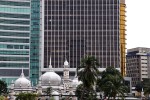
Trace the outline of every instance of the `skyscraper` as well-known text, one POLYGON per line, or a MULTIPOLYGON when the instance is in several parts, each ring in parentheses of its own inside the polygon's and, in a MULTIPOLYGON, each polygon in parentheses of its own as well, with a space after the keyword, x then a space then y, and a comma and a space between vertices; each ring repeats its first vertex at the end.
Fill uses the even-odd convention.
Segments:
POLYGON ((9 84, 12 80, 14 80, 20 75, 21 71, 22 67, 23 68, 26 76, 29 77, 29 69, 30 63, 29 61, 30 55, 30 15, 31 11, 30 6, 30 0, 0 0, 0 78, 5 81, 9 84))
POLYGON ((42 57, 41 64, 43 72, 45 67, 47 69, 49 62, 49 58, 51 54, 52 60, 52 64, 54 68, 58 69, 63 67, 63 63, 66 58, 69 62, 71 68, 75 68, 79 66, 81 58, 85 55, 91 55, 95 56, 98 60, 100 64, 99 68, 105 68, 111 66, 117 68, 121 67, 123 76, 125 73, 125 0, 42 0, 41 10, 42 14, 41 15, 42 22, 41 23, 42 29, 41 27, 42 33, 41 40, 43 40, 42 44, 40 45, 42 49, 42 57))
POLYGON ((40 5, 43 3, 39 2, 42 0, 31 0, 31 25, 30 23, 31 27, 30 43, 30 75, 31 83, 32 81, 33 85, 36 85, 37 81, 38 82, 40 71, 40 61, 39 57, 40 58, 42 59, 40 55, 41 55, 40 52, 40 42, 41 44, 40 37, 41 36, 40 33, 41 33, 40 24, 41 20, 40 22, 40 5))

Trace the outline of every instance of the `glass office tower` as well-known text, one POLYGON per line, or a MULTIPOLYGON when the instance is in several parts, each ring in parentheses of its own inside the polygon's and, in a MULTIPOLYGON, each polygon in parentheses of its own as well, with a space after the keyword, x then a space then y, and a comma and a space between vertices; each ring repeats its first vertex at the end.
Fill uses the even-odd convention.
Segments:
POLYGON ((30 0, 0 0, 0 78, 10 84, 12 80, 15 80, 20 75, 22 67, 24 70, 24 72, 27 77, 29 77, 29 68, 30 64, 29 60, 30 54, 30 16, 30 0))
POLYGON ((40 50, 39 46, 40 44, 40 40, 39 42, 40 38, 40 0, 31 0, 31 28, 30 43, 30 78, 34 86, 35 85, 36 85, 38 81, 39 77, 40 69, 40 65, 39 67, 40 63, 40 53, 39 55, 40 50))
POLYGON ((43 59, 44 68, 47 68, 49 64, 49 59, 51 54, 52 60, 52 64, 54 68, 62 68, 63 63, 66 58, 69 62, 71 68, 75 68, 79 66, 81 58, 85 55, 91 55, 95 56, 98 60, 100 64, 99 68, 105 68, 109 66, 115 67, 116 68, 120 68, 121 65, 125 63, 124 58, 123 59, 120 57, 126 57, 124 56, 125 46, 125 32, 124 28, 125 24, 124 22, 125 20, 125 16, 123 17, 125 10, 125 0, 43 0, 43 13, 45 14, 42 14, 44 20, 43 21, 44 26, 43 30, 43 41, 44 39, 43 46, 43 55, 44 61, 43 59), (123 11, 119 10, 122 6, 123 11), (119 12, 123 12, 122 14, 119 12), (120 23, 122 22, 123 24, 120 23))

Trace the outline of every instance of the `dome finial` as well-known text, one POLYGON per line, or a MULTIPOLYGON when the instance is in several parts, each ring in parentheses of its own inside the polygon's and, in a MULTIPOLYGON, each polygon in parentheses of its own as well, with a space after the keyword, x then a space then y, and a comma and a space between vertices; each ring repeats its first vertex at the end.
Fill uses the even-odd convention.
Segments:
POLYGON ((67 60, 66 58, 64 64, 66 66, 70 65, 69 64, 67 60))
POLYGON ((24 77, 23 67, 22 66, 22 71, 20 77, 24 77))
POLYGON ((53 71, 51 63, 51 55, 50 58, 50 62, 49 67, 50 71, 53 71))

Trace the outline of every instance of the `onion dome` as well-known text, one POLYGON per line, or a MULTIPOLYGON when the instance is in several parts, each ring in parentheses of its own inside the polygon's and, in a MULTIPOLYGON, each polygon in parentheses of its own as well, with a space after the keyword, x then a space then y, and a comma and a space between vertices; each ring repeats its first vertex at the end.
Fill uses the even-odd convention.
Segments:
POLYGON ((43 86, 50 86, 48 85, 55 86, 59 86, 61 82, 61 78, 58 74, 53 71, 51 63, 51 57, 50 59, 50 65, 49 66, 50 70, 42 75, 41 78, 42 87, 43 86))
POLYGON ((24 75, 23 69, 22 68, 22 72, 20 76, 14 83, 14 88, 27 88, 31 87, 31 83, 24 75))

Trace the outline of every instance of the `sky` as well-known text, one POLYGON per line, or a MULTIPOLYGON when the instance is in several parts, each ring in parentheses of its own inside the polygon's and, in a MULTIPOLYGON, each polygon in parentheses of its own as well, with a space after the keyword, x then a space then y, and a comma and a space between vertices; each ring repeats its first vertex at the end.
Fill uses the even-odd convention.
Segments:
POLYGON ((146 47, 150 48, 150 0, 126 0, 126 12, 127 10, 126 14, 127 18, 126 16, 126 26, 127 24, 126 29, 127 29, 126 34, 127 34, 126 37, 127 49, 129 49, 137 47, 146 47))

